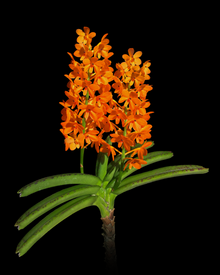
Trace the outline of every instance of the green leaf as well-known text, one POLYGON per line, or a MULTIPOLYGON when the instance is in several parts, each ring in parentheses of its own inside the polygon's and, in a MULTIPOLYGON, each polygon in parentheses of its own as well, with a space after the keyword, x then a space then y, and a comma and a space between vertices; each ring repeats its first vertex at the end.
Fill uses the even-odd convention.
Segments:
POLYGON ((32 228, 23 238, 19 243, 16 249, 16 253, 19 253, 19 257, 25 254, 36 242, 50 230, 59 223, 71 215, 75 213, 80 210, 93 205, 97 198, 96 196, 86 195, 81 197, 74 199, 55 210, 48 215, 32 228))
MULTIPOLYGON (((97 156, 95 171, 95 174, 99 179, 103 181, 104 177, 106 176, 107 170, 108 160, 109 158, 107 153, 104 153, 100 151, 97 156)), ((109 144, 112 145, 112 143, 110 139, 110 136, 108 136, 105 141, 109 144)))
MULTIPOLYGON (((147 155, 143 157, 143 160, 147 161, 147 164, 142 164, 140 169, 135 169, 137 168, 133 167, 130 169, 129 168, 129 164, 123 172, 122 176, 122 180, 123 179, 127 177, 131 174, 142 169, 142 168, 151 164, 154 163, 171 158, 172 156, 173 158, 173 153, 170 151, 156 151, 154 152, 148 153, 147 155)), ((138 159, 138 156, 137 158, 134 159, 138 159)))
POLYGON ((198 174, 202 174, 207 173, 209 172, 209 168, 205 168, 201 166, 195 165, 180 165, 178 166, 169 166, 162 168, 157 169, 129 177, 128 177, 122 181, 120 185, 113 193, 117 195, 121 194, 132 189, 148 183, 174 177, 189 175, 198 174))
MULTIPOLYGON (((169 151, 157 151, 149 153, 147 155, 142 158, 147 161, 147 164, 141 165, 143 166, 139 169, 137 169, 133 167, 130 170, 128 165, 122 174, 122 180, 129 176, 131 174, 141 169, 146 166, 159 161, 168 159, 172 157, 173 155, 173 153, 169 151)), ((119 169, 114 175, 113 179, 110 181, 106 188, 113 188, 114 185, 116 181, 116 179, 119 175, 119 171, 120 173, 119 169)), ((136 157, 135 159, 137 159, 136 157)))
POLYGON ((108 172, 103 180, 103 182, 107 182, 111 181, 115 173, 116 167, 112 167, 112 168, 113 169, 108 172))
POLYGON ((76 185, 78 186, 73 186, 69 187, 57 192, 54 194, 42 200, 33 206, 29 209, 19 218, 15 224, 15 226, 18 226, 18 230, 25 228, 28 225, 34 220, 40 216, 47 212, 53 208, 67 201, 80 196, 87 195, 96 194, 100 188, 99 186, 81 185, 76 185))
POLYGON ((61 174, 47 177, 43 178, 40 179, 30 183, 20 189, 17 193, 20 193, 20 197, 24 197, 34 193, 38 191, 53 187, 70 184, 82 184, 94 186, 101 186, 101 180, 97 177, 93 175, 88 174, 74 173, 70 173, 68 174, 61 174))

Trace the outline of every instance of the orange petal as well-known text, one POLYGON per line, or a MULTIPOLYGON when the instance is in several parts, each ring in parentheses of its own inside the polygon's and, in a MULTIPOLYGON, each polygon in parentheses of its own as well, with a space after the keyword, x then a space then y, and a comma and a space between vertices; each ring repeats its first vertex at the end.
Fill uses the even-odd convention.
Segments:
POLYGON ((142 54, 142 52, 141 51, 137 51, 133 56, 135 58, 137 58, 141 56, 142 54))
POLYGON ((100 86, 96 84, 90 84, 89 86, 92 90, 96 91, 100 89, 100 86))
POLYGON ((86 34, 80 29, 77 29, 76 32, 78 35, 83 36, 86 34))
POLYGON ((134 51, 134 49, 133 48, 129 48, 128 51, 129 54, 132 58, 134 51))
POLYGON ((90 64, 90 60, 87 58, 86 57, 83 61, 83 64, 87 65, 90 64))
POLYGON ((89 34, 90 30, 88 27, 84 27, 84 31, 86 35, 89 34))
POLYGON ((96 36, 96 33, 95 32, 91 32, 89 35, 90 38, 92 38, 96 36))

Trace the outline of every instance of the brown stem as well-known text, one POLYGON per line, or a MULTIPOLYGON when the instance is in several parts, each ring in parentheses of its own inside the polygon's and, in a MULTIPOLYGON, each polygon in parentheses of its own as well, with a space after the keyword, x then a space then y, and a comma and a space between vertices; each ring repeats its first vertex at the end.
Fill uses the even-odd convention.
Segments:
POLYGON ((117 262, 116 258, 115 239, 115 224, 114 220, 115 220, 114 212, 115 208, 114 209, 110 211, 110 215, 105 217, 106 218, 101 218, 101 219, 103 223, 102 228, 104 232, 104 233, 101 234, 104 236, 104 245, 103 245, 106 251, 105 252, 105 261, 107 270, 109 273, 110 274, 118 274, 117 262))

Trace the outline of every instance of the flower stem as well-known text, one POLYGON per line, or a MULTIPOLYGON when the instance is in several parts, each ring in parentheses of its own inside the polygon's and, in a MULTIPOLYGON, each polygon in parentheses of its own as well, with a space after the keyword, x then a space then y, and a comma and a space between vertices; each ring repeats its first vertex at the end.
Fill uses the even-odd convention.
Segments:
MULTIPOLYGON (((122 151, 120 163, 121 167, 120 168, 119 176, 117 178, 116 182, 114 186, 114 190, 116 190, 120 184, 123 172, 124 166, 125 151, 126 151, 124 147, 124 144, 122 147, 122 151)), ((124 127, 124 130, 123 135, 126 136, 126 127, 124 127)), ((125 107, 125 113, 127 116, 127 107, 125 107)), ((126 124, 126 119, 125 122, 126 124)))
MULTIPOLYGON (((84 148, 80 148, 80 171, 83 175, 84 173, 84 169, 83 165, 84 157, 84 148)), ((83 128, 84 127, 83 131, 83 135, 85 133, 86 121, 84 117, 83 116, 82 123, 83 128)), ((88 105, 89 93, 88 88, 87 90, 86 99, 85 104, 88 105)), ((90 78, 90 73, 88 69, 88 79, 87 79, 89 82, 90 78)))
POLYGON ((84 157, 84 148, 81 148, 80 151, 80 171, 83 175, 84 173, 83 163, 84 157))
MULTIPOLYGON (((83 175, 84 173, 84 169, 83 165, 84 159, 84 148, 80 148, 80 171, 83 175)), ((84 117, 82 120, 82 126, 84 127, 83 132, 84 134, 85 132, 85 130, 86 122, 84 117)))

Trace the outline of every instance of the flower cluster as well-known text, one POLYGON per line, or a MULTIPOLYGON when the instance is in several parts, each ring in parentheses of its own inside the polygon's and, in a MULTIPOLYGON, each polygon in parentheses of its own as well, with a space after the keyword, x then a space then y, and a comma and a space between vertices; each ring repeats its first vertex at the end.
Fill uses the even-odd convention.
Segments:
POLYGON ((128 164, 130 170, 132 166, 140 170, 142 164, 146 164, 143 158, 147 153, 146 147, 148 147, 153 143, 144 141, 152 137, 150 134, 152 126, 146 122, 150 119, 150 114, 155 112, 146 112, 146 108, 150 106, 149 102, 146 98, 148 92, 152 90, 152 86, 143 83, 150 78, 149 75, 150 71, 148 67, 152 64, 147 60, 140 68, 142 52, 139 51, 135 53, 133 47, 128 50, 129 55, 125 54, 121 57, 126 61, 116 65, 117 69, 113 75, 110 58, 114 52, 109 52, 112 48, 106 38, 107 34, 103 36, 100 43, 92 49, 91 42, 96 33, 90 31, 89 27, 84 27, 84 31, 77 29, 76 32, 79 35, 77 39, 76 50, 73 55, 80 58, 81 63, 77 62, 70 52, 71 64, 68 65, 72 71, 67 75, 65 74, 69 81, 67 85, 70 91, 65 91, 68 101, 58 102, 64 107, 61 112, 63 122, 61 132, 65 138, 65 150, 72 150, 86 148, 90 143, 92 148, 95 144, 96 151, 107 152, 109 157, 111 153, 113 161, 116 151, 121 154, 119 150, 102 139, 103 133, 114 132, 110 134, 112 143, 118 143, 118 148, 122 148, 126 154, 133 152, 130 158, 123 158, 127 160, 124 170, 128 164), (120 98, 117 103, 112 95, 110 82, 113 81, 112 87, 120 98), (133 150, 131 152, 129 148, 135 146, 135 143, 144 144, 133 150), (121 120, 123 130, 118 126, 121 120), (138 158, 133 159, 134 154, 138 154, 138 158), (123 106, 118 103, 123 103, 123 106))

